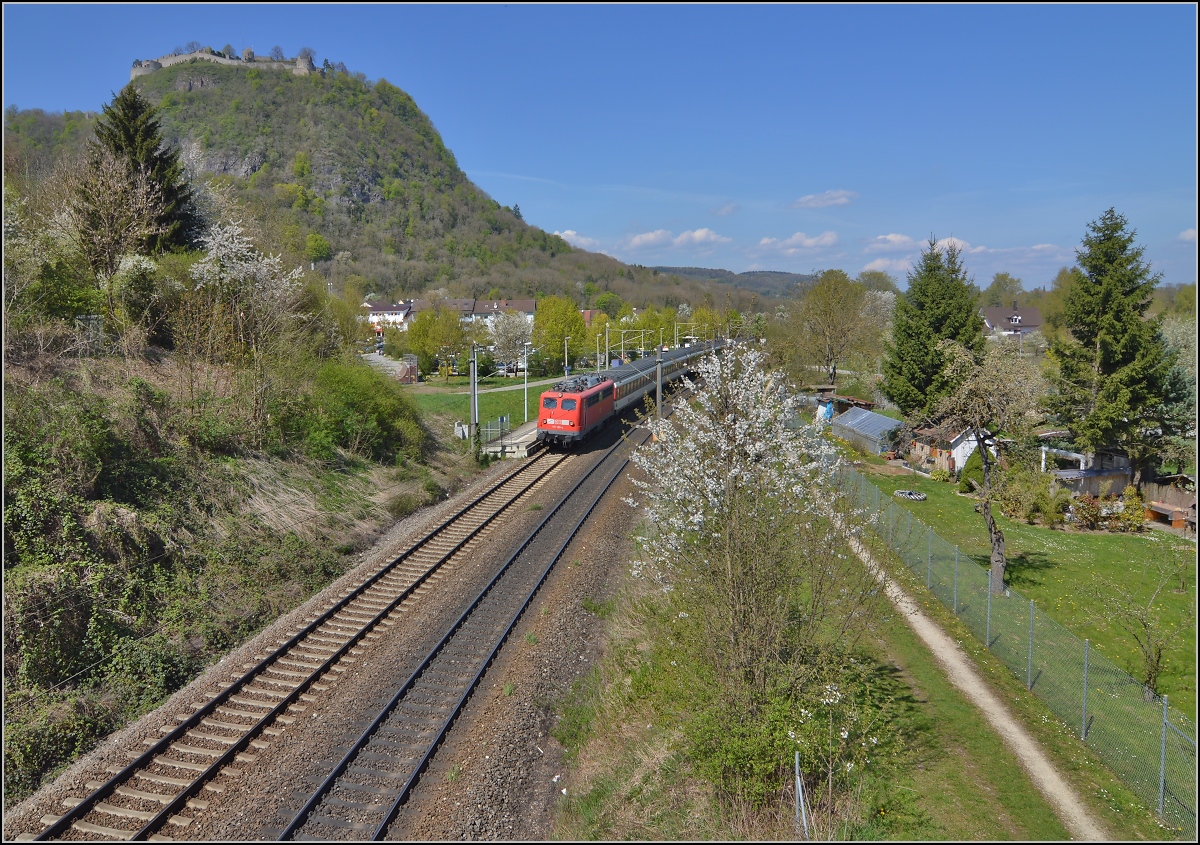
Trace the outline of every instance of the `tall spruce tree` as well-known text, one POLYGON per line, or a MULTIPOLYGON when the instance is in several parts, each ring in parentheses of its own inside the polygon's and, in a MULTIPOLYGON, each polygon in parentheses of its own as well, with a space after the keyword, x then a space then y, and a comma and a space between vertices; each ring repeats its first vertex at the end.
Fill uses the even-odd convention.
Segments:
POLYGON ((956 387, 943 374, 945 360, 937 345, 944 340, 954 340, 978 358, 983 352, 983 322, 978 312, 976 300, 977 293, 961 261, 961 249, 951 244, 941 250, 932 236, 926 250, 922 251, 918 264, 908 275, 908 290, 897 299, 893 323, 893 336, 884 358, 882 392, 907 416, 923 416, 956 387))
POLYGON ((1195 410, 1179 378, 1171 376, 1176 359, 1164 343, 1159 320, 1145 317, 1161 274, 1151 274, 1150 265, 1143 261, 1144 247, 1134 245, 1136 231, 1127 231, 1127 220, 1111 208, 1089 225, 1081 247, 1076 251, 1081 272, 1066 294, 1061 322, 1071 336, 1054 340, 1049 354, 1057 365, 1053 394, 1046 400, 1049 408, 1071 432, 1077 446, 1089 451, 1107 448, 1125 452, 1134 468, 1134 483, 1140 486, 1142 474, 1167 438, 1180 434, 1195 410))
POLYGON ((97 120, 95 130, 98 141, 119 159, 127 162, 133 171, 142 170, 161 192, 163 208, 157 221, 163 232, 148 239, 146 247, 149 251, 163 251, 176 247, 192 247, 194 217, 191 188, 184 175, 178 152, 164 144, 155 109, 130 83, 103 110, 102 116, 97 120))

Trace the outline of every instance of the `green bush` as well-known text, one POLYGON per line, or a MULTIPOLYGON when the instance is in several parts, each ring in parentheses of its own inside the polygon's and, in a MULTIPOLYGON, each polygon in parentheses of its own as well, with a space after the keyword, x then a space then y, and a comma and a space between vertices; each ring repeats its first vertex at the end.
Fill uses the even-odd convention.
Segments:
POLYGON ((1144 503, 1135 486, 1128 485, 1123 492, 1121 500, 1123 507, 1112 527, 1116 530, 1124 532, 1139 532, 1145 528, 1145 508, 1144 503))
POLYGON ((428 436, 421 425, 419 415, 398 384, 372 368, 358 361, 335 359, 321 364, 314 378, 311 395, 302 401, 291 400, 279 408, 281 430, 284 438, 299 442, 311 456, 330 460, 339 448, 351 453, 381 461, 394 462, 402 458, 418 460, 427 448, 428 436))
POLYGON ((930 474, 931 480, 941 482, 948 482, 952 481, 953 476, 948 470, 942 469, 934 469, 930 474))
POLYGON ((1072 510, 1077 526, 1089 530, 1099 529, 1101 522, 1101 508, 1099 500, 1090 494, 1084 494, 1075 500, 1072 510))

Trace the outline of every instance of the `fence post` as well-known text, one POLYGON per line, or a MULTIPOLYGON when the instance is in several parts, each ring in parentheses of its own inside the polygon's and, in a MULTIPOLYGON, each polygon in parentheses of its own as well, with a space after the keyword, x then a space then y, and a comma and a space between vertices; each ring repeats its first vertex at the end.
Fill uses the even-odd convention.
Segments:
POLYGON ((955 548, 955 564, 954 577, 953 610, 956 617, 958 612, 957 606, 958 582, 959 551, 958 545, 955 548))
POLYGON ((794 802, 795 822, 795 828, 798 834, 801 827, 800 799, 799 770, 799 751, 795 752, 794 802))
POLYGON ((893 548, 893 534, 894 512, 890 502, 889 504, 889 517, 888 542, 889 550, 893 548))
POLYGON ((1166 750, 1167 746, 1168 716, 1168 698, 1165 693, 1163 696, 1162 717, 1162 731, 1160 765, 1160 774, 1158 798, 1158 815, 1160 819, 1164 816, 1165 778, 1166 750))
POLYGON ((1081 731, 1081 741, 1086 743, 1087 735, 1087 702, 1090 641, 1085 639, 1085 646, 1083 670, 1082 722, 1081 731))
POLYGON ((933 535, 932 526, 929 529, 929 543, 927 563, 927 589, 931 589, 932 554, 932 545, 933 535))
POLYGON ((989 567, 988 574, 987 603, 987 610, 985 634, 985 648, 990 649, 990 628, 991 616, 992 594, 992 582, 993 578, 991 569, 989 567))
POLYGON ((803 835, 806 840, 810 838, 808 824, 806 803, 804 799, 802 780, 800 775, 799 760, 799 752, 795 752, 795 782, 797 813, 797 821, 803 824, 803 835))
POLYGON ((1027 688, 1031 690, 1033 685, 1033 656, 1035 611, 1034 600, 1031 599, 1029 603, 1029 638, 1028 657, 1027 680, 1027 688))

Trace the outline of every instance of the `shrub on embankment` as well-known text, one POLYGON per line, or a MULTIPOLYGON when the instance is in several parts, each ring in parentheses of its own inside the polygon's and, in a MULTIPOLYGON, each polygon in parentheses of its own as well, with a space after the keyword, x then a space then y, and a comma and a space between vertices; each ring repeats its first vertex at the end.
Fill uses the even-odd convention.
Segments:
MULTIPOLYGON (((253 429, 235 392, 190 406, 177 389, 181 368, 168 354, 157 363, 103 358, 47 362, 55 377, 45 379, 26 367, 10 367, 5 379, 4 474, 4 592, 5 804, 21 799, 106 734, 154 707, 193 679, 204 666, 345 572, 346 555, 375 527, 389 518, 372 480, 388 467, 424 456, 428 437, 398 385, 351 358, 289 361, 286 390, 269 406, 262 431, 253 429)), ((237 370, 225 369, 217 381, 237 382, 237 370)))

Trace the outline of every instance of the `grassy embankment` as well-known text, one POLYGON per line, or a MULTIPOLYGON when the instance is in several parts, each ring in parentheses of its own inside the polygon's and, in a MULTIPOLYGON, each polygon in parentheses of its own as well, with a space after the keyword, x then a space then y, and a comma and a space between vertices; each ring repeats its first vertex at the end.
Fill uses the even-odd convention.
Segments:
POLYGON ((19 801, 109 733, 156 706, 226 652, 342 574, 390 522, 441 496, 476 468, 470 458, 432 446, 397 386, 355 361, 333 360, 291 367, 292 380, 259 447, 233 399, 211 399, 193 408, 179 395, 180 367, 172 355, 148 361, 103 358, 51 362, 57 377, 37 379, 33 370, 10 366, 5 379, 5 804, 19 801))
MULTIPOLYGON (((753 812, 719 803, 710 785, 693 776, 681 726, 679 703, 687 697, 678 680, 686 673, 672 667, 649 632, 662 623, 643 583, 628 578, 623 593, 616 601, 583 600, 581 609, 609 619, 606 657, 561 704, 557 735, 573 763, 556 835, 571 839, 777 838, 793 836, 791 791, 781 795, 778 804, 753 812)), ((895 760, 884 775, 864 778, 857 801, 848 818, 829 834, 846 839, 1066 839, 1068 833, 1002 740, 973 705, 951 684, 925 647, 902 620, 893 615, 882 620, 865 643, 864 657, 881 665, 895 683, 901 717, 888 728, 909 737, 910 753, 895 760)), ((1122 839, 1163 839, 1163 829, 1118 780, 1094 759, 993 655, 974 643, 964 625, 927 593, 906 568, 895 562, 889 567, 932 617, 963 644, 977 668, 1040 743, 1111 834, 1122 839)))

